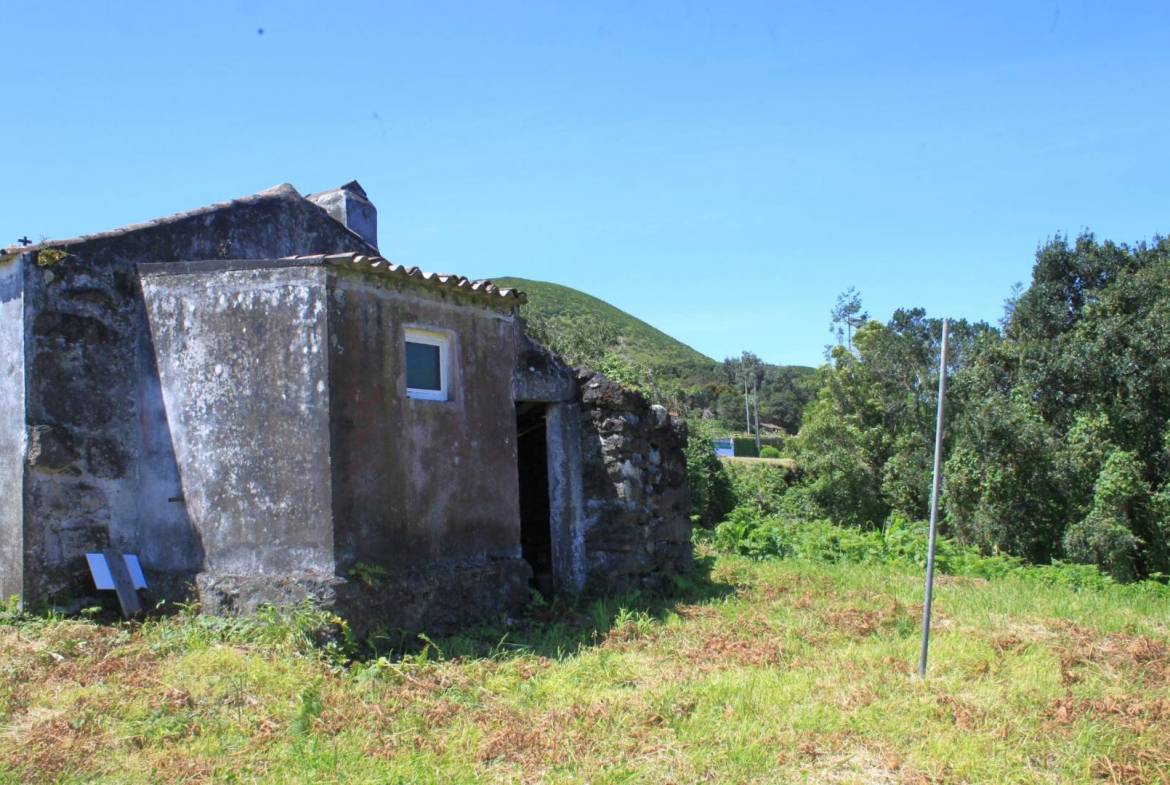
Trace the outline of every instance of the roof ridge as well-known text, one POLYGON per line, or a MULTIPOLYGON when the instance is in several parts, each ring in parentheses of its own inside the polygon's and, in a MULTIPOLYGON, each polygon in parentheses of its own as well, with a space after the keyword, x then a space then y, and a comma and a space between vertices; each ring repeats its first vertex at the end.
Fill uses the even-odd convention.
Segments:
POLYGON ((0 253, 6 255, 33 252, 49 248, 74 245, 85 242, 122 236, 133 232, 177 222, 189 218, 203 215, 235 205, 249 204, 277 196, 292 196, 304 198, 290 183, 283 183, 252 194, 208 205, 198 208, 148 220, 124 225, 115 229, 63 239, 49 240, 27 246, 11 246, 0 248, 0 253))

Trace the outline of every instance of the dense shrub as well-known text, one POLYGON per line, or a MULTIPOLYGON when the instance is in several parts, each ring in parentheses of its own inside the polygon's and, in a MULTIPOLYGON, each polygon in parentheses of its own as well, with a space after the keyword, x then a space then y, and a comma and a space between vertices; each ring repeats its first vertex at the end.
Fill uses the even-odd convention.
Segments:
POLYGON ((1075 560, 1099 565, 1119 580, 1130 580, 1136 577, 1136 560, 1141 541, 1134 531, 1140 519, 1145 517, 1149 502, 1149 488, 1142 478, 1140 463, 1132 452, 1116 450, 1108 456, 1095 482, 1092 508, 1085 518, 1069 527, 1063 540, 1066 553, 1075 560))
MULTIPOLYGON (((760 449, 757 451, 755 435, 733 435, 734 453, 735 457, 770 457, 763 454, 763 450, 767 447, 771 447, 779 453, 785 448, 785 438, 777 436, 761 436, 760 441, 760 449)), ((782 453, 775 456, 780 458, 782 453)))
POLYGON ((733 493, 730 480, 723 464, 716 455, 712 441, 713 433, 710 425, 697 417, 688 420, 689 437, 685 450, 687 480, 690 491, 692 520, 705 527, 711 527, 725 516, 734 506, 733 493))
POLYGON ((778 459, 782 457, 780 450, 771 445, 765 445, 761 448, 759 458, 778 459))
POLYGON ((774 514, 780 511, 792 477, 791 472, 786 466, 753 461, 729 461, 723 462, 723 470, 728 480, 729 486, 731 506, 742 505, 749 505, 762 514, 767 515, 774 514))
MULTIPOLYGON (((755 558, 787 558, 826 563, 887 564, 920 570, 925 567, 928 535, 927 524, 895 516, 880 531, 839 526, 825 519, 806 520, 780 515, 762 515, 752 504, 741 504, 715 529, 713 541, 716 548, 755 558)), ((1011 575, 1043 585, 1058 584, 1081 589, 1099 589, 1117 585, 1113 578, 1092 565, 1056 563, 1045 565, 1030 565, 1018 558, 1004 555, 987 556, 950 538, 939 536, 936 542, 936 570, 945 574, 989 578, 1011 575)), ((1127 585, 1126 589, 1138 593, 1151 593, 1170 598, 1170 587, 1153 579, 1127 585)))

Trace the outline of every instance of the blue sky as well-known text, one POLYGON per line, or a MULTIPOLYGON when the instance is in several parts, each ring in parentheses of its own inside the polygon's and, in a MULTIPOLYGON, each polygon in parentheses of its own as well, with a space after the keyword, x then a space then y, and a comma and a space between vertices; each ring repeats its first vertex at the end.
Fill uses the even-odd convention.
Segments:
POLYGON ((827 314, 840 290, 856 285, 871 315, 885 319, 895 307, 921 305, 932 314, 995 320, 1014 281, 1027 281, 1034 251, 1050 235, 1091 229, 1101 237, 1131 242, 1166 233, 1170 172, 1170 6, 1167 2, 841 3, 274 3, 8 3, 2 9, 6 56, 0 79, 5 119, 0 124, 0 244, 103 230, 292 182, 303 194, 359 179, 379 208, 381 250, 397 262, 480 277, 509 274, 563 283, 605 298, 717 359, 749 348, 771 362, 818 364, 829 338, 827 314))

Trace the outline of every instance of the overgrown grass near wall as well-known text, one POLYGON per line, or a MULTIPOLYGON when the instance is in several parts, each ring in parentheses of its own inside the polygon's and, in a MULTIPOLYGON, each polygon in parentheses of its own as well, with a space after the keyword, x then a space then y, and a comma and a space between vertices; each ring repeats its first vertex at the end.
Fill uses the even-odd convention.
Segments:
POLYGON ((458 637, 414 640, 413 653, 369 652, 358 661, 337 621, 308 609, 238 622, 184 613, 142 625, 28 617, 9 611, 0 620, 0 783, 503 783, 854 782, 877 783, 1166 783, 1170 760, 1170 603, 1165 597, 1055 584, 1043 590, 1013 571, 994 578, 943 577, 938 588, 931 672, 925 684, 911 676, 917 648, 922 576, 899 564, 748 557, 700 547, 699 568, 665 596, 630 595, 574 605, 535 606, 525 622, 473 629, 458 637))

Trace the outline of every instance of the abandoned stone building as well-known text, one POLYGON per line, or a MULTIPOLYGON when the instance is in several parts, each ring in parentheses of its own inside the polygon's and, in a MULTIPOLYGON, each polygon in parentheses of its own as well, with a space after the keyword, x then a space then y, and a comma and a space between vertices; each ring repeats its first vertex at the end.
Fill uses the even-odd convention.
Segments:
POLYGON ((331 191, 305 197, 286 184, 249 197, 97 235, 6 249, 0 259, 0 593, 36 606, 94 594, 83 554, 104 549, 137 554, 149 580, 148 599, 197 597, 210 610, 241 610, 310 598, 387 628, 432 629, 490 618, 525 605, 531 589, 568 593, 645 585, 690 563, 690 529, 683 454, 685 425, 598 374, 571 369, 525 335, 518 311, 525 295, 481 281, 398 266, 378 254, 375 209, 356 182, 331 191))

